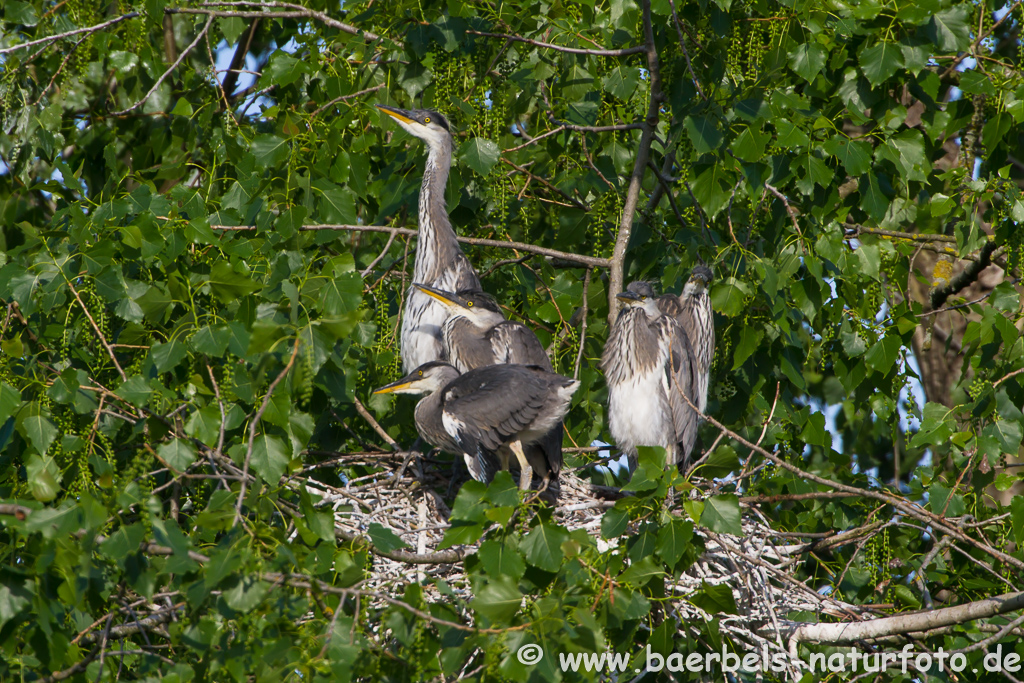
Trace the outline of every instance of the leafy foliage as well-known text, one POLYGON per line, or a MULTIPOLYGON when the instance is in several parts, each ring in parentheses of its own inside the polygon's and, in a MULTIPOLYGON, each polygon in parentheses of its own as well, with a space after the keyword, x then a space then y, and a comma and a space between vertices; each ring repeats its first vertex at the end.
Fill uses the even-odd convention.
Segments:
MULTIPOLYGON (((756 505, 781 534, 852 534, 801 555, 800 580, 845 602, 891 612, 976 600, 1022 587, 1024 524, 1017 459, 1024 427, 1024 345, 1019 334, 1024 111, 1020 2, 1007 12, 983 3, 810 4, 609 0, 555 3, 309 2, 307 12, 276 6, 30 0, 5 3, 0 44, 0 298, 4 306, 0 373, 1 677, 29 680, 287 680, 574 679, 595 675, 559 671, 554 652, 704 652, 728 643, 716 616, 739 610, 731 590, 709 584, 683 599, 666 588, 695 562, 710 534, 741 534, 742 511, 756 505), (465 246, 489 291, 549 345, 555 370, 582 380, 566 422, 568 447, 607 438, 604 382, 598 368, 617 273, 679 292, 694 263, 712 263, 718 344, 708 414, 732 431, 719 442, 713 424, 702 429, 709 456, 690 478, 665 470, 658 451, 645 452, 633 479, 590 463, 586 448, 566 460, 582 477, 632 493, 605 510, 594 534, 568 528, 558 512, 524 503, 508 476, 459 488, 434 563, 462 563, 466 587, 414 569, 426 563, 398 533, 376 522, 354 535, 340 531, 320 491, 384 476, 372 461, 346 458, 383 442, 367 414, 402 446, 415 440, 411 403, 366 394, 397 376, 399 315, 416 242, 403 233, 364 231, 367 226, 413 227, 423 150, 371 107, 376 102, 435 107, 449 117, 459 145, 446 196, 453 223, 466 237, 529 243, 570 254, 553 259, 493 246, 465 246), (711 615, 704 623, 675 624, 672 600, 685 600, 711 615), (382 557, 408 563, 402 580, 379 583, 382 557), (549 656, 530 667, 515 654, 533 642, 549 656), (608 260, 607 267, 582 267, 572 253, 608 260)), ((992 632, 973 622, 921 637, 928 647, 962 648, 992 632)), ((1005 650, 1023 647, 1009 631, 998 633, 1005 650)), ((980 670, 984 649, 966 655, 980 670)), ((812 616, 779 614, 790 625, 812 616)))

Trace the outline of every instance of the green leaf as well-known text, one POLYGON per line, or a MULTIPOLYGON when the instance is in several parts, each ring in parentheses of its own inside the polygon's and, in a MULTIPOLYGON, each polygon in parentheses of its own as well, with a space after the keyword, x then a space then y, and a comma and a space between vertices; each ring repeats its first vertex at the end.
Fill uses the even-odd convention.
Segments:
POLYGON ((521 541, 520 546, 527 562, 541 569, 551 572, 557 571, 564 556, 560 545, 569 538, 568 532, 561 526, 545 523, 541 523, 536 527, 521 541))
POLYGON ((231 330, 227 326, 221 325, 214 327, 208 325, 199 328, 189 340, 189 344, 194 351, 216 358, 224 356, 231 338, 231 330))
POLYGON ((692 543, 693 533, 693 524, 674 517, 670 522, 660 527, 657 534, 656 552, 669 567, 675 566, 692 543))
POLYGON ((848 175, 856 177, 866 173, 870 170, 871 154, 871 144, 861 140, 852 140, 842 134, 837 134, 823 144, 823 148, 826 152, 835 157, 842 163, 848 175))
POLYGON ((1015 542, 1020 546, 1024 543, 1024 497, 1020 496, 1015 496, 1010 503, 1010 508, 1012 525, 1015 542))
POLYGON ((410 547, 399 536, 389 529, 376 522, 372 522, 368 527, 367 532, 371 539, 375 547, 384 552, 390 552, 401 549, 410 547))
POLYGON ((665 573, 649 554, 640 560, 632 563, 618 578, 619 583, 633 586, 638 588, 644 586, 652 580, 665 574, 665 573))
POLYGON ((30 442, 38 453, 44 454, 58 434, 57 429, 44 413, 41 405, 36 402, 30 402, 18 414, 16 421, 16 427, 18 431, 26 440, 30 442))
POLYGON ((319 199, 318 205, 320 213, 320 222, 334 224, 351 224, 356 223, 355 194, 348 188, 339 186, 325 179, 319 179, 313 183, 313 188, 317 191, 319 199))
POLYGON ((825 66, 827 55, 823 46, 813 41, 799 43, 794 50, 789 53, 789 66, 806 81, 811 82, 825 66))
POLYGON ((865 363, 874 370, 883 374, 889 373, 894 366, 899 356, 899 352, 902 345, 900 339, 895 336, 886 336, 874 344, 867 352, 865 356, 865 363))
POLYGON ((255 437, 252 453, 251 464, 254 471, 265 481, 274 487, 283 475, 289 461, 288 453, 282 440, 275 436, 262 435, 255 437))
POLYGON ((494 577, 482 588, 476 591, 474 599, 470 601, 470 606, 477 612, 486 617, 493 623, 508 623, 519 612, 523 597, 516 585, 515 581, 510 577, 494 577))
POLYGON ((863 72, 873 86, 878 86, 895 74, 897 70, 904 65, 902 47, 896 43, 882 41, 861 52, 859 62, 863 72))
POLYGON ((257 167, 263 169, 283 163, 290 156, 290 149, 287 140, 274 135, 264 134, 255 137, 251 145, 251 149, 256 161, 257 167))
POLYGON ((138 407, 145 407, 153 391, 149 384, 140 376, 133 376, 123 383, 114 393, 138 407))
POLYGON ((771 137, 769 134, 761 130, 759 126, 752 125, 745 128, 732 143, 731 148, 739 159, 744 161, 753 162, 760 161, 764 154, 765 147, 771 137))
POLYGON ((62 475, 59 467, 52 456, 33 454, 25 462, 26 473, 30 492, 35 499, 41 502, 49 502, 55 499, 61 488, 62 475))
POLYGON ((260 81, 261 86, 266 87, 271 85, 284 86, 289 85, 310 72, 310 68, 304 61, 278 49, 272 53, 268 67, 266 68, 260 81))
MULTIPOLYGON (((62 404, 68 404, 73 402, 76 396, 79 386, 78 371, 73 368, 69 367, 62 372, 54 381, 46 393, 55 401, 62 404)), ((6 418, 1 418, 1 423, 6 418)))
POLYGON ((516 580, 521 579, 525 572, 526 566, 521 554, 507 542, 488 540, 481 544, 478 550, 478 555, 488 575, 493 577, 506 576, 516 580))
POLYGON ((488 175, 491 169, 497 164, 500 157, 500 149, 493 141, 482 138, 474 138, 460 147, 460 155, 469 167, 482 176, 488 175))
POLYGON ((741 327, 740 336, 740 340, 735 348, 732 369, 738 369, 753 353, 759 349, 764 334, 763 330, 753 326, 746 325, 741 327))
POLYGON ((918 431, 911 440, 911 446, 915 447, 945 444, 953 433, 954 423, 950 409, 942 404, 927 402, 924 408, 921 425, 918 431))
POLYGON ((614 538, 620 536, 626 529, 630 520, 629 512, 616 506, 606 511, 602 518, 601 527, 602 536, 607 539, 614 538))
POLYGON ((187 350, 184 344, 175 338, 166 343, 157 343, 152 346, 150 350, 150 356, 158 372, 166 372, 172 369, 182 360, 187 356, 187 350))
POLYGON ((211 269, 209 282, 212 293, 224 303, 231 303, 255 291, 260 287, 247 276, 235 272, 230 263, 223 261, 218 261, 211 269))
POLYGON ((703 582, 700 590, 691 599, 692 603, 711 614, 738 614, 733 594, 728 584, 713 585, 703 582))
POLYGON ((234 587, 224 590, 222 594, 226 604, 233 610, 237 612, 246 613, 255 608, 263 599, 270 590, 270 584, 253 576, 241 576, 234 587))
POLYGON ((702 116, 687 116, 683 121, 688 136, 698 154, 714 153, 718 151, 723 141, 723 137, 714 119, 702 116))
POLYGON ((731 276, 720 281, 716 281, 712 286, 710 294, 713 309, 717 312, 728 317, 734 317, 744 314, 746 310, 745 301, 750 292, 750 286, 746 283, 731 276))
POLYGON ((196 450, 192 443, 184 439, 176 438, 162 445, 158 449, 158 453, 163 461, 176 472, 184 472, 195 460, 197 456, 196 450))
POLYGON ((906 180, 926 181, 927 159, 923 137, 919 130, 913 129, 903 131, 890 137, 878 151, 879 156, 891 160, 906 180))
POLYGON ((966 48, 971 42, 968 21, 971 10, 967 5, 958 4, 935 14, 924 26, 924 33, 937 47, 939 51, 946 53, 955 53, 966 48))
POLYGON ((8 23, 31 27, 38 23, 38 19, 35 10, 31 4, 17 0, 7 0, 4 5, 4 20, 8 23))
POLYGON ((624 100, 628 100, 636 88, 639 82, 640 73, 638 67, 620 65, 611 70, 602 80, 604 87, 609 93, 618 98, 624 100))
POLYGON ((19 391, 5 382, 0 382, 0 427, 14 414, 16 409, 21 405, 21 395, 19 391))
POLYGON ((705 500, 705 507, 699 521, 700 525, 719 533, 728 533, 736 535, 742 534, 739 501, 735 495, 728 494, 715 496, 705 500))

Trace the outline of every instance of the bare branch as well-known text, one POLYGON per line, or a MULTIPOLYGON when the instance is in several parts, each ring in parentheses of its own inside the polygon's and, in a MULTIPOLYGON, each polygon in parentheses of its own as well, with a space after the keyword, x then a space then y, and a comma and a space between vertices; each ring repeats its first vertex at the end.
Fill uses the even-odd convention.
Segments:
POLYGON ((989 240, 981 249, 978 261, 972 262, 958 275, 950 280, 945 286, 939 287, 932 291, 930 295, 930 304, 932 309, 939 309, 952 294, 959 291, 975 282, 982 271, 990 265, 992 253, 996 250, 995 240, 989 240))
POLYGON ((213 15, 207 17, 207 20, 203 28, 193 41, 184 49, 177 59, 157 80, 152 87, 141 99, 131 106, 123 110, 111 113, 111 116, 118 116, 126 114, 136 109, 144 104, 153 95, 163 82, 179 65, 206 35, 213 21, 213 15))
MULTIPOLYGON (((569 261, 592 267, 605 268, 609 267, 609 259, 582 255, 550 249, 526 243, 457 236, 457 240, 461 243, 479 246, 502 248, 517 250, 569 261)), ((395 233, 414 237, 419 233, 412 229, 381 226, 335 224, 320 224, 318 225, 302 225, 300 230, 312 231, 319 230, 336 230, 341 231, 395 233)), ((212 229, 226 231, 239 231, 256 230, 251 226, 231 226, 214 224, 210 226, 212 229)))
POLYGON ((638 150, 623 208, 621 220, 611 260, 608 292, 609 302, 609 324, 613 323, 618 311, 618 300, 616 295, 623 290, 623 274, 625 254, 632 232, 634 215, 638 204, 643 176, 649 160, 651 147, 659 120, 659 109, 664 97, 661 84, 660 66, 654 37, 651 14, 650 0, 642 0, 643 27, 645 39, 643 50, 646 54, 650 83, 650 96, 647 116, 644 122, 638 150))
POLYGON ((273 381, 268 388, 266 395, 259 409, 250 423, 247 451, 242 470, 242 480, 240 486, 240 490, 236 506, 235 520, 232 525, 233 526, 241 520, 241 509, 243 505, 248 477, 249 467, 254 447, 256 429, 277 385, 283 380, 295 363, 300 345, 300 340, 296 339, 293 346, 293 350, 290 359, 282 371, 273 381))
POLYGON ((592 49, 574 48, 547 43, 515 35, 468 30, 468 34, 505 39, 572 54, 580 54, 613 57, 644 53, 647 48, 643 46, 636 46, 620 49, 592 49))
POLYGON ((10 47, 0 49, 0 55, 6 54, 20 49, 37 45, 45 45, 68 37, 85 33, 94 33, 115 25, 129 19, 140 16, 138 12, 131 12, 105 22, 93 26, 77 29, 27 42, 18 44, 10 47))

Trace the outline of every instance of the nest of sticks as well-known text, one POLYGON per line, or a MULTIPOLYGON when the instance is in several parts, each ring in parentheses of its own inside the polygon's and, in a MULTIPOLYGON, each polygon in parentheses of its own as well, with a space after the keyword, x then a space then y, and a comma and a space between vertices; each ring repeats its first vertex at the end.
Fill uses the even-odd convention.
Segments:
MULTIPOLYGON (((717 618, 720 630, 729 635, 741 650, 784 657, 789 674, 798 676, 801 664, 792 651, 789 635, 804 622, 791 620, 792 613, 857 621, 869 617, 862 607, 842 602, 797 580, 796 569, 809 545, 808 540, 777 533, 759 510, 751 506, 743 511, 743 536, 717 533, 698 527, 694 530, 704 541, 705 551, 687 571, 666 585, 670 598, 665 617, 676 620, 680 634, 700 642, 704 630, 694 624, 717 618), (690 600, 707 586, 728 586, 737 609, 733 614, 710 614, 690 600)), ((467 601, 473 598, 461 559, 477 550, 473 545, 437 550, 449 525, 450 510, 442 495, 451 489, 449 464, 413 452, 343 456, 349 463, 379 466, 377 473, 351 481, 342 489, 306 478, 307 491, 321 497, 321 505, 333 508, 338 537, 351 540, 369 538, 370 525, 376 523, 398 536, 411 550, 384 552, 375 549, 374 577, 363 585, 376 593, 401 597, 404 585, 413 579, 424 584, 424 596, 428 601, 451 602, 451 596, 442 594, 429 579, 442 579, 456 596, 467 601)), ((553 515, 568 530, 583 529, 596 538, 599 548, 614 547, 618 539, 607 541, 599 535, 604 512, 615 504, 610 491, 563 470, 560 501, 553 515)))

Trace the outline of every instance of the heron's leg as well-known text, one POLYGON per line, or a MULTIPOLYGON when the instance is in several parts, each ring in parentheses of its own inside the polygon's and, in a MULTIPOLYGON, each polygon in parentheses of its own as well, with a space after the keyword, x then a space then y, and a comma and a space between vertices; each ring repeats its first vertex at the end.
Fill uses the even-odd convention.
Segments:
POLYGON ((520 465, 521 471, 519 486, 520 490, 529 490, 531 485, 533 474, 533 470, 526 457, 521 442, 517 439, 507 444, 515 455, 520 465))

